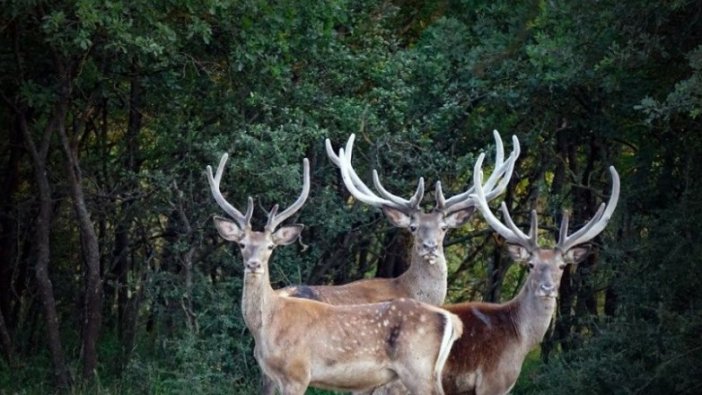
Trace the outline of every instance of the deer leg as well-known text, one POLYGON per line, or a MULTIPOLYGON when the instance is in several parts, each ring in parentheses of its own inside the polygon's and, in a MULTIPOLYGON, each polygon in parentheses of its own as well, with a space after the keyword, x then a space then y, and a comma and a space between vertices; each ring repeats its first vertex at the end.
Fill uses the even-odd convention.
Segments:
POLYGON ((264 373, 262 373, 261 382, 262 387, 261 388, 261 394, 264 395, 275 395, 276 385, 274 381, 267 375, 264 373))
POLYGON ((383 386, 377 388, 373 390, 372 395, 408 395, 411 393, 405 387, 400 380, 395 380, 383 386))
POLYGON ((283 383, 282 390, 282 395, 304 395, 307 385, 302 383, 291 382, 283 383))
POLYGON ((304 395, 307 388, 308 388, 311 378, 311 374, 309 365, 305 360, 295 359, 285 361, 283 366, 279 366, 282 370, 277 371, 274 378, 275 378, 279 385, 279 389, 282 395, 304 395))
POLYGON ((394 386, 389 393, 394 395, 395 394, 409 393, 415 395, 444 395, 441 385, 433 375, 428 375, 418 371, 414 371, 410 369, 401 373, 397 372, 401 382, 405 387, 407 392, 404 392, 401 386, 394 386))

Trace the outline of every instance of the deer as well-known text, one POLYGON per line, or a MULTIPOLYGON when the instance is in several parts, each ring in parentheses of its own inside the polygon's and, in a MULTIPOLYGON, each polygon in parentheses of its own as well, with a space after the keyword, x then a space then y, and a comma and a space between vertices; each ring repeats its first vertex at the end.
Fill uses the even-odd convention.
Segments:
MULTIPOLYGON (((392 225, 409 230, 413 238, 409 268, 398 277, 390 278, 363 279, 342 285, 293 286, 280 291, 290 296, 314 299, 333 304, 368 303, 406 297, 434 305, 443 305, 447 292, 447 280, 448 272, 443 247, 443 240, 449 229, 460 227, 468 221, 475 209, 475 204, 471 196, 475 187, 471 187, 462 193, 446 198, 443 193, 440 180, 435 185, 435 206, 426 212, 419 206, 424 196, 424 179, 420 177, 414 194, 408 199, 392 194, 382 185, 377 170, 372 170, 376 194, 361 180, 351 163, 355 134, 351 134, 345 146, 338 154, 334 152, 329 139, 324 140, 328 157, 340 170, 343 182, 352 196, 361 202, 381 209, 387 219, 392 225)), ((513 151, 505 161, 504 146, 497 130, 493 132, 496 148, 494 170, 483 187, 488 200, 497 197, 506 189, 516 160, 520 152, 519 140, 513 135, 513 151)))
POLYGON ((569 213, 564 209, 559 230, 559 237, 555 248, 545 248, 539 245, 537 214, 535 210, 531 210, 530 229, 527 235, 515 225, 504 202, 500 205, 505 225, 492 213, 481 185, 483 155, 475 163, 474 181, 476 186, 474 196, 479 210, 490 227, 504 238, 511 258, 527 267, 528 275, 518 294, 511 300, 503 304, 474 302, 446 305, 442 308, 460 316, 464 326, 464 335, 454 344, 442 374, 443 387, 447 394, 462 394, 491 395, 508 393, 515 384, 527 353, 542 341, 554 315, 561 278, 566 267, 581 262, 589 253, 588 242, 604 230, 617 205, 620 189, 620 178, 614 167, 608 167, 612 180, 612 189, 608 202, 600 205, 595 215, 581 228, 569 236, 569 213))
POLYGON ((269 260, 275 247, 292 244, 299 238, 304 226, 300 224, 279 226, 300 209, 308 197, 310 186, 309 163, 306 157, 303 161, 303 188, 297 199, 286 209, 279 213, 277 203, 268 213, 267 221, 262 231, 254 231, 251 222, 253 211, 253 199, 249 196, 247 210, 244 214, 227 201, 219 189, 228 156, 226 152, 221 158, 216 174, 212 176, 212 168, 207 166, 206 171, 212 195, 218 204, 230 218, 213 216, 215 227, 222 238, 239 246, 244 268, 244 277, 241 303, 244 321, 255 341, 254 356, 262 371, 277 387, 283 395, 303 395, 308 386, 361 393, 388 382, 399 380, 414 394, 443 394, 441 383, 441 371, 452 345, 462 332, 462 324, 458 317, 439 308, 407 298, 378 303, 337 306, 308 299, 289 297, 275 292, 270 283, 269 260))

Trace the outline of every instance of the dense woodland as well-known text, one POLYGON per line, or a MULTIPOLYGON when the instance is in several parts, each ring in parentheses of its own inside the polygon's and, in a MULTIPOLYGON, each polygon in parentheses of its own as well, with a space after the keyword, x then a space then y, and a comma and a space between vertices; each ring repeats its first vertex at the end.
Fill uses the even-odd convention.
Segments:
MULTIPOLYGON (((270 266, 274 288, 292 284, 339 284, 364 277, 394 276, 406 269, 409 235, 387 222, 379 210, 350 199, 337 169, 325 155, 324 138, 338 147, 356 132, 355 169, 368 182, 375 167, 391 191, 409 197, 421 176, 431 185, 440 180, 448 196, 464 191, 472 182, 473 165, 479 153, 494 151, 492 129, 518 137, 523 149, 504 199, 518 224, 527 224, 530 209, 538 210, 544 244, 554 243, 562 208, 572 209, 572 227, 584 224, 610 192, 609 164, 621 174, 622 194, 613 219, 593 245, 593 255, 564 274, 556 319, 541 347, 528 359, 514 393, 565 394, 702 393, 702 236, 702 2, 685 0, 585 1, 347 1, 174 0, 141 2, 9 0, 0 9, 0 283, 0 393, 257 393, 260 374, 252 355, 253 341, 242 321, 240 304, 243 267, 237 249, 217 236, 211 215, 221 214, 210 193, 204 170, 226 152, 231 155, 222 188, 229 200, 243 207, 249 194, 255 198, 258 225, 274 202, 287 205, 299 194, 302 157, 311 159, 312 187, 308 202, 294 221, 305 224, 301 243, 276 250, 270 266)), ((476 214, 468 225, 450 232, 446 240, 450 301, 501 301, 513 297, 526 272, 508 258, 503 241, 476 214)))

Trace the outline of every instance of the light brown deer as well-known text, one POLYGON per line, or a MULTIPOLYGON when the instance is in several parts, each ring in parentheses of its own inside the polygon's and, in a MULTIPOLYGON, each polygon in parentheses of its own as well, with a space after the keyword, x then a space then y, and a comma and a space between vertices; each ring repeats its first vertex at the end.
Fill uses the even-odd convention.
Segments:
MULTIPOLYGON (((302 286, 290 287, 283 290, 287 295, 314 299, 333 304, 342 304, 376 302, 402 297, 409 297, 429 304, 440 305, 444 303, 447 291, 447 269, 443 246, 444 237, 449 229, 459 227, 466 223, 475 209, 475 203, 470 196, 474 192, 474 187, 447 199, 443 195, 440 181, 436 183, 435 194, 436 206, 431 210, 425 213, 419 204, 424 196, 424 179, 420 178, 414 195, 408 200, 388 192, 381 183, 377 171, 373 171, 374 184, 378 194, 374 193, 360 178, 351 165, 352 152, 355 135, 351 134, 344 149, 341 149, 339 155, 335 154, 329 139, 325 140, 327 153, 332 162, 340 169, 343 181, 350 193, 359 201, 381 209, 389 221, 395 226, 405 228, 411 232, 413 240, 409 269, 396 278, 385 278, 365 279, 342 285, 330 286, 302 286)), ((484 186, 486 199, 490 200, 503 192, 508 183, 520 149, 518 139, 513 136, 513 151, 505 161, 503 144, 498 132, 494 131, 496 149, 494 170, 484 186)))
POLYGON ((448 310, 460 316, 464 326, 464 335, 454 345, 443 372, 443 386, 447 394, 465 394, 488 395, 505 394, 509 392, 519 376, 523 362, 528 352, 541 342, 551 322, 556 306, 557 294, 563 272, 568 264, 577 264, 585 258, 589 250, 587 246, 583 246, 604 230, 617 205, 620 188, 620 179, 614 167, 609 168, 612 178, 612 190, 608 203, 602 203, 594 217, 578 231, 568 236, 569 213, 564 212, 561 223, 558 242, 555 248, 541 248, 538 243, 537 211, 531 211, 531 224, 529 234, 523 233, 514 223, 503 201, 501 208, 506 225, 499 221, 488 206, 484 192, 480 186, 482 155, 476 163, 474 176, 476 188, 475 198, 479 209, 490 226, 506 240, 509 252, 514 260, 527 265, 529 273, 518 295, 508 302, 501 304, 473 302, 442 306, 448 310))
POLYGON ((280 296, 270 286, 268 262, 275 247, 292 243, 299 237, 303 225, 278 226, 302 207, 310 190, 309 164, 306 158, 303 163, 303 189, 296 201, 279 215, 277 205, 271 209, 263 231, 252 230, 253 199, 249 198, 245 216, 223 197, 219 186, 227 158, 226 153, 221 158, 215 177, 208 165, 207 172, 212 194, 219 205, 234 221, 215 216, 214 221, 220 236, 239 245, 244 265, 244 278, 242 308, 244 319, 255 340, 255 358, 265 374, 273 381, 284 395, 303 394, 308 386, 349 391, 366 391, 383 384, 398 379, 414 394, 442 394, 440 374, 452 344, 461 335, 462 325, 458 317, 438 308, 409 299, 400 299, 384 303, 336 306, 312 300, 280 296))

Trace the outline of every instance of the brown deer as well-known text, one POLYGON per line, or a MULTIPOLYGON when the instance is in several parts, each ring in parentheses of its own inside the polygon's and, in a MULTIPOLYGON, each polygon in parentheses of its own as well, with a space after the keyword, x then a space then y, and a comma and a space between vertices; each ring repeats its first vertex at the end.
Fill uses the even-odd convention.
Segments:
POLYGON ((490 226, 506 240, 509 253, 515 261, 525 264, 529 271, 525 282, 517 296, 508 302, 501 304, 473 302, 442 306, 447 310, 458 315, 464 323, 464 335, 453 346, 442 376, 443 386, 447 394, 465 394, 488 395, 508 393, 514 385, 520 373, 523 362, 528 352, 541 342, 551 322, 556 306, 557 294, 563 272, 568 264, 577 264, 585 258, 589 250, 587 246, 583 246, 604 230, 617 205, 620 188, 620 179, 614 167, 609 168, 612 179, 612 190, 608 203, 602 203, 594 217, 578 231, 568 236, 569 213, 563 213, 557 245, 553 249, 539 247, 537 235, 538 230, 536 210, 531 211, 531 224, 529 234, 523 233, 514 223, 503 201, 501 208, 506 225, 498 220, 489 207, 480 183, 482 156, 476 162, 474 177, 476 188, 474 196, 480 211, 490 226))
POLYGON ((414 394, 443 394, 440 374, 452 344, 461 335, 462 325, 458 317, 438 308, 409 299, 400 299, 384 303, 336 306, 312 300, 282 296, 275 292, 270 285, 268 262, 275 247, 293 243, 302 232, 302 225, 278 226, 302 207, 310 190, 309 164, 306 157, 303 162, 303 189, 296 201, 279 215, 277 205, 271 209, 263 231, 252 230, 253 199, 249 197, 245 216, 223 197, 219 186, 228 156, 224 154, 213 178, 211 166, 207 166, 207 174, 213 196, 219 205, 234 221, 219 217, 214 218, 215 225, 222 238, 238 243, 244 264, 244 276, 242 308, 245 323, 255 339, 255 358, 266 376, 270 378, 284 395, 303 394, 308 386, 349 391, 367 391, 377 386, 398 379, 414 394))
MULTIPOLYGON (((475 209, 475 203, 470 196, 474 192, 474 187, 448 199, 444 197, 440 182, 436 183, 435 194, 436 206, 430 211, 424 212, 420 205, 421 201, 424 196, 424 179, 420 178, 414 195, 408 200, 388 192, 381 183, 377 171, 373 171, 374 184, 378 194, 371 191, 355 172, 351 164, 352 151, 355 135, 351 134, 344 149, 340 149, 340 155, 335 154, 329 139, 325 140, 327 153, 332 162, 340 169, 343 181, 350 193, 359 201, 381 209, 389 221, 395 226, 408 229, 413 237, 410 265, 404 273, 395 278, 380 278, 359 280, 345 285, 327 286, 297 286, 284 289, 285 295, 314 299, 333 304, 343 304, 377 302, 402 297, 410 297, 419 301, 435 305, 443 305, 447 292, 447 267, 443 249, 443 241, 448 229, 459 227, 466 223, 475 209)), ((511 176, 514 164, 519 154, 520 147, 517 138, 513 136, 513 151, 505 161, 503 144, 498 131, 493 131, 496 145, 495 167, 490 177, 483 187, 488 200, 497 196, 505 190, 511 176)))

